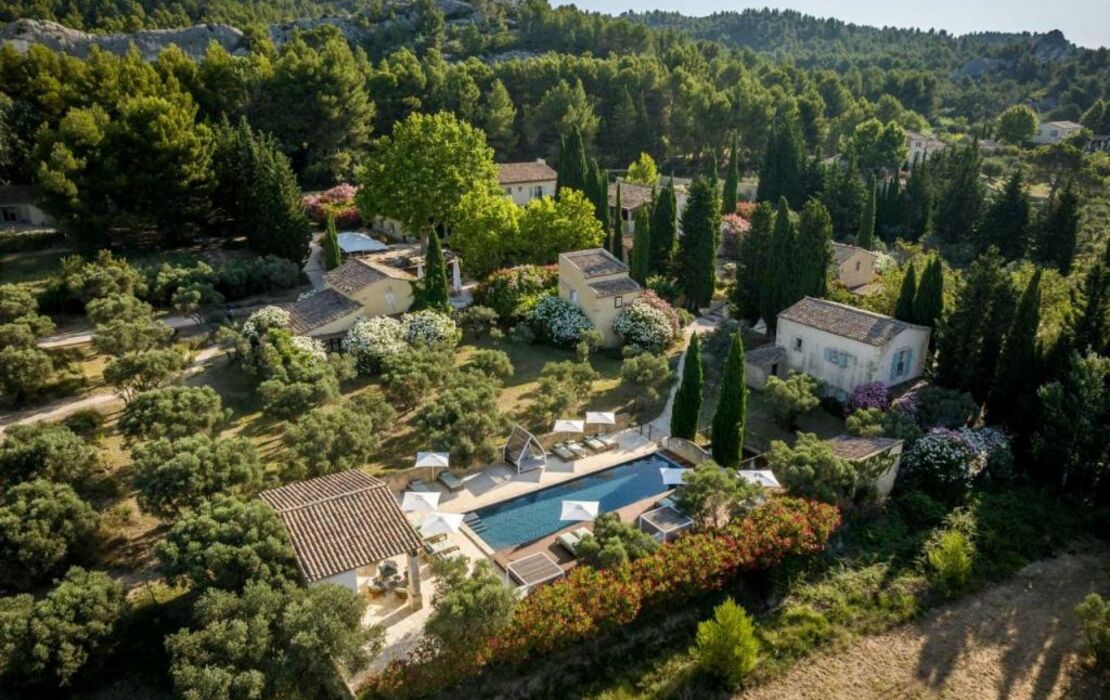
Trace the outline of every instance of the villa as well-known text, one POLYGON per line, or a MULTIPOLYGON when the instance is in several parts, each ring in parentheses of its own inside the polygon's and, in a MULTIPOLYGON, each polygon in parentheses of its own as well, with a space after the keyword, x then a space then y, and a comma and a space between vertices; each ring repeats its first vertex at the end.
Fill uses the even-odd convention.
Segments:
POLYGON ((598 248, 564 253, 559 256, 559 296, 582 309, 602 338, 602 347, 614 347, 620 342, 612 326, 623 307, 636 299, 642 292, 640 285, 629 277, 629 267, 606 250, 598 248))
POLYGON ((557 178, 557 172, 541 158, 534 161, 499 163, 498 185, 520 206, 525 206, 532 200, 555 195, 557 178))
POLYGON ((404 269, 363 257, 349 257, 338 267, 324 274, 326 288, 283 306, 289 313, 291 329, 296 333, 316 337, 336 336, 349 330, 359 318, 404 313, 413 303, 413 282, 418 278, 404 269))

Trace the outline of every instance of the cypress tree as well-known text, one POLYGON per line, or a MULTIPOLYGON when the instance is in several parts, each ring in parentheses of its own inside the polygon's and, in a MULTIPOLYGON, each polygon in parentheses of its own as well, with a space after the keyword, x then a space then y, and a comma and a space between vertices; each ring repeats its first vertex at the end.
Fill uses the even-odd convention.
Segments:
POLYGON ((899 296, 896 303, 894 313, 894 317, 900 320, 908 322, 914 322, 914 310, 915 300, 917 293, 917 281, 915 268, 913 263, 911 262, 907 269, 902 281, 899 296))
POLYGON ((930 171, 926 161, 915 158, 905 189, 905 203, 903 209, 905 232, 907 240, 915 243, 932 231, 932 214, 935 204, 930 171))
POLYGON ((1044 264, 1053 266, 1063 275, 1070 274, 1076 251, 1079 223, 1079 201, 1073 187, 1073 183, 1070 179, 1064 189, 1050 200, 1045 207, 1037 227, 1036 256, 1044 264))
POLYGON ((650 227, 651 221, 650 208, 647 204, 638 209, 635 216, 633 242, 630 264, 630 277, 642 285, 646 284, 646 280, 650 271, 651 257, 651 232, 650 227))
POLYGON ((828 212, 822 204, 814 199, 809 199, 803 208, 798 220, 795 254, 798 269, 797 274, 798 296, 824 297, 827 292, 827 284, 829 269, 832 263, 832 250, 831 246, 832 224, 828 212))
POLYGON ((800 298, 796 291, 797 278, 795 274, 797 262, 794 253, 796 236, 787 199, 780 198, 774 217, 773 233, 767 267, 765 271, 760 297, 761 301, 761 314, 769 333, 773 334, 777 327, 777 314, 795 302, 800 298))
POLYGON ((1067 318, 1061 344, 1063 351, 1057 355, 1065 361, 1073 351, 1083 355, 1093 353, 1110 356, 1110 242, 1108 242, 1101 257, 1088 270, 1081 285, 1074 288, 1071 294, 1071 310, 1067 318))
POLYGON ((914 299, 911 318, 914 323, 935 328, 937 321, 942 315, 944 306, 943 291, 943 270, 941 261, 938 256, 934 256, 926 266, 922 274, 914 299))
POLYGON ((329 271, 334 269, 340 265, 341 259, 341 250, 338 242, 337 233, 334 216, 329 213, 326 223, 326 229, 322 247, 324 255, 325 269, 329 271))
POLYGON ((727 214, 735 214, 737 205, 739 181, 739 170, 738 139, 735 131, 731 136, 731 145, 728 166, 722 194, 722 213, 727 214))
POLYGON ((738 330, 733 336, 722 378, 720 393, 712 424, 712 441, 711 450, 714 460, 720 465, 727 468, 734 468, 738 466, 741 459, 745 431, 747 386, 746 385, 743 343, 738 330))
POLYGON ((746 320, 753 326, 759 319, 763 308, 762 296, 770 262, 774 231, 774 208, 768 201, 757 205, 753 213, 747 235, 741 238, 735 280, 732 292, 732 302, 737 316, 746 320))
POLYGON ((561 140, 561 146, 557 176, 556 190, 557 194, 567 187, 583 192, 587 192, 587 176, 588 164, 583 141, 577 125, 571 127, 568 133, 561 140))
POLYGON ((997 373, 987 401, 987 419, 992 423, 1007 425, 1020 435, 1024 435, 1034 426, 1035 394, 1039 382, 1037 340, 1039 320, 1041 269, 1037 267, 1022 295, 1003 343, 999 356, 997 373))
POLYGON ((980 177, 981 157, 977 144, 974 140, 967 147, 953 147, 936 156, 941 167, 935 173, 939 191, 933 225, 936 234, 941 241, 951 243, 974 239, 983 212, 985 197, 985 189, 980 177))
POLYGON ((892 178, 884 185, 881 209, 876 218, 876 230, 883 241, 889 245, 893 244, 901 231, 904 218, 904 197, 901 187, 900 178, 897 171, 892 178))
POLYGON ((609 251, 619 260, 624 260, 623 229, 621 185, 619 178, 616 183, 615 204, 609 242, 609 251))
POLYGON ((445 262, 438 234, 433 227, 429 235, 425 263, 424 278, 421 296, 424 307, 443 311, 450 311, 449 296, 449 290, 445 262))
POLYGON ((866 197, 864 185, 859 175, 859 168, 853 154, 845 168, 834 162, 823 168, 820 199, 829 212, 833 225, 834 238, 841 241, 854 241, 858 229, 862 210, 866 197))
POLYGON ((675 248, 677 228, 677 199, 672 176, 659 193, 652 211, 651 232, 651 242, 652 250, 649 274, 666 272, 670 269, 675 248))
POLYGON ((757 201, 775 201, 785 196, 792 205, 800 207, 806 193, 805 160, 803 146, 804 140, 801 132, 796 107, 784 103, 777 111, 771 126, 771 130, 759 169, 759 180, 757 194, 757 201))
POLYGON ((866 202, 862 211, 859 230, 856 239, 856 245, 870 252, 874 247, 874 235, 876 222, 877 188, 874 177, 872 177, 866 202))
POLYGON ((682 214, 682 231, 678 261, 678 283, 685 295, 688 308, 693 309, 706 306, 710 303, 715 288, 716 274, 716 241, 720 227, 720 202, 715 184, 710 178, 703 175, 695 178, 691 186, 688 202, 682 214))
POLYGON ((606 171, 599 166, 596 159, 590 158, 587 166, 588 170, 585 193, 593 205, 595 216, 606 230, 609 225, 608 180, 606 171))
POLYGON ((700 342, 698 334, 694 333, 690 339, 684 361, 681 383, 675 395, 671 418, 670 431, 672 436, 692 440, 696 437, 699 416, 702 399, 703 383, 703 370, 700 352, 700 342))
POLYGON ((1030 209, 1028 197, 1025 191, 1022 171, 1018 169, 1010 177, 1002 193, 989 206, 979 229, 979 242, 984 248, 991 245, 996 246, 1006 260, 1014 260, 1023 257, 1028 244, 1030 209))

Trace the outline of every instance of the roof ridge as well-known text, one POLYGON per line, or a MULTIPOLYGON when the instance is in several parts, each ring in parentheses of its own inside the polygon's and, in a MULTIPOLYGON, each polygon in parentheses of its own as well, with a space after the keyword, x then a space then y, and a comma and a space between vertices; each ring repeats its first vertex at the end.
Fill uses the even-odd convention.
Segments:
POLYGON ((376 490, 385 486, 384 482, 379 484, 372 484, 342 493, 319 498, 301 503, 294 506, 284 507, 276 507, 271 505, 277 513, 290 512, 332 501, 360 494, 364 492, 376 490))

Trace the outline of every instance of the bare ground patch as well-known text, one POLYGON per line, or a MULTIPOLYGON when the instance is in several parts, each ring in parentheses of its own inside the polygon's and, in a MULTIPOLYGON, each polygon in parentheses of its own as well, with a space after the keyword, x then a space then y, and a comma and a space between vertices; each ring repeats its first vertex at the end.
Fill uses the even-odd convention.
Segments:
POLYGON ((955 699, 1047 699, 1092 700, 1110 697, 1109 682, 1084 668, 1079 655, 1079 632, 1071 610, 1090 591, 1110 594, 1110 545, 1092 544, 1074 552, 1030 564, 1006 582, 931 613, 919 621, 884 635, 865 638, 845 648, 802 661, 786 675, 740 695, 745 700, 936 698, 955 699))

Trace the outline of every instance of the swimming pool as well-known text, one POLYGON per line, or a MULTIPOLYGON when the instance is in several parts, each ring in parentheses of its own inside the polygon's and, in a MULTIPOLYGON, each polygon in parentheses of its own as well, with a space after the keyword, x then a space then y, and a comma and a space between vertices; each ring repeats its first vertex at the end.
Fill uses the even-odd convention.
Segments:
POLYGON ((467 519, 469 525, 492 549, 497 550, 522 544, 545 536, 574 523, 560 520, 561 502, 566 499, 599 502, 599 513, 611 511, 664 492, 672 488, 663 484, 660 471, 662 467, 674 468, 680 465, 656 453, 580 478, 476 510, 467 519))

